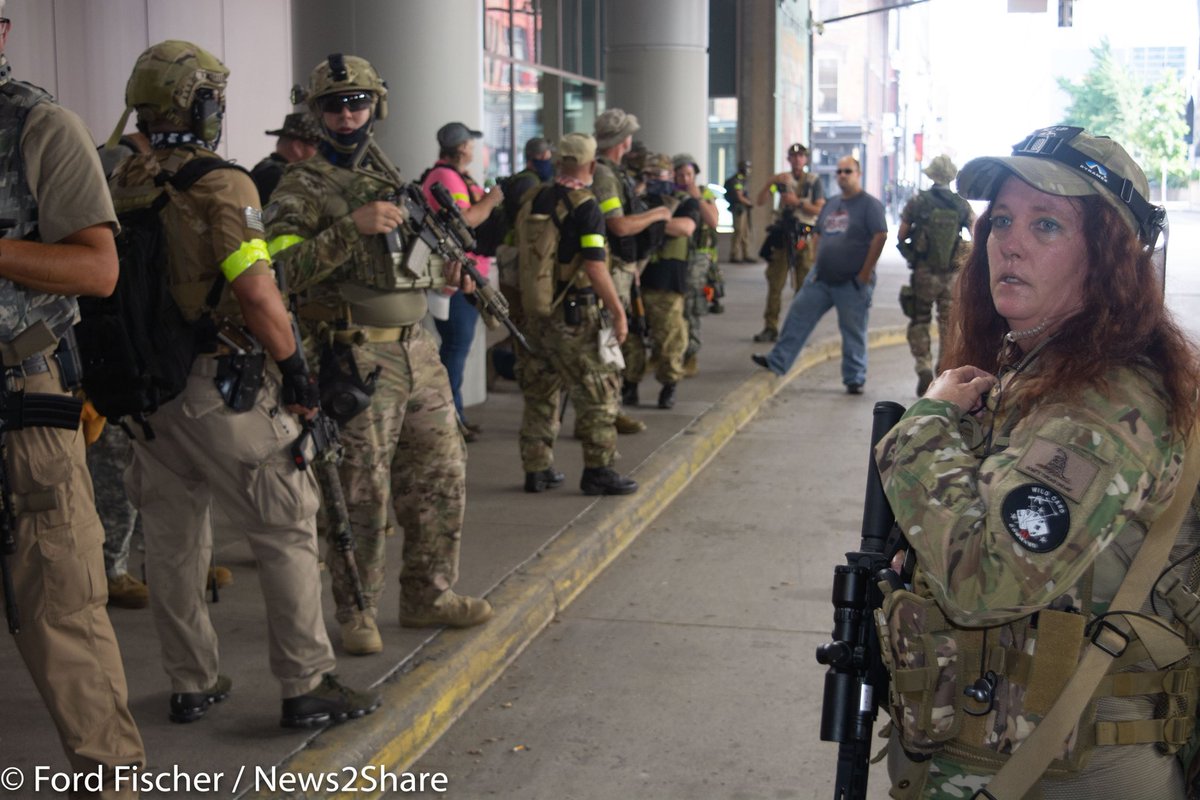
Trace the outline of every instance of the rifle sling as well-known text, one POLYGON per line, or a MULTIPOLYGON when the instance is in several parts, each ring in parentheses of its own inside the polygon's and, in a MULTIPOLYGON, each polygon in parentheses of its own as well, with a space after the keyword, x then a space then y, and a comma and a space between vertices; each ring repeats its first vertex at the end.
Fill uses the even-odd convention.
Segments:
MULTIPOLYGON (((1082 712, 1106 674, 1115 656, 1121 655, 1134 637, 1128 630, 1129 622, 1124 629, 1106 619, 1097 628, 1068 683, 1043 719, 1000 768, 986 786, 978 790, 973 797, 991 800, 1020 800, 1040 779, 1079 720, 1082 712)), ((1200 439, 1193 435, 1186 444, 1183 470, 1171 503, 1150 528, 1109 607, 1118 616, 1121 611, 1141 608, 1169 554, 1200 479, 1200 439)))

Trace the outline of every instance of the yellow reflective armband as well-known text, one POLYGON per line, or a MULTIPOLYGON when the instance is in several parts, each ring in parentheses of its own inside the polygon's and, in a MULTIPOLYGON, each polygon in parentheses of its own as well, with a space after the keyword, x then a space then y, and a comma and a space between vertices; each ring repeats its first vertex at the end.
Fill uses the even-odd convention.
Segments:
POLYGON ((451 198, 457 202, 470 203, 470 199, 468 195, 464 193, 452 193, 451 198))
POLYGON ((598 234, 586 234, 580 237, 580 244, 582 248, 603 248, 605 244, 605 236, 598 234))
POLYGON ((621 207, 621 202, 619 197, 613 196, 600 203, 599 207, 602 214, 607 214, 612 211, 621 207))
POLYGON ((272 239, 267 245, 268 252, 271 257, 288 248, 304 241, 304 238, 296 235, 286 234, 272 239))
POLYGON ((221 262, 220 269, 227 281, 231 283, 244 272, 260 260, 270 262, 271 256, 266 242, 260 239, 253 239, 242 243, 240 247, 221 262))

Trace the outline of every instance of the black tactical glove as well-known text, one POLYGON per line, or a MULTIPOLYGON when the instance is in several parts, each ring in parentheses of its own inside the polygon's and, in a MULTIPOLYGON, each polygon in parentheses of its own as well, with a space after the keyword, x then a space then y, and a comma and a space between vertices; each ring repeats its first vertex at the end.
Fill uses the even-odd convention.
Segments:
POLYGON ((293 355, 281 361, 276 362, 282 377, 281 385, 282 401, 285 406, 298 405, 311 409, 319 407, 320 394, 315 378, 310 374, 301 349, 297 348, 293 355))

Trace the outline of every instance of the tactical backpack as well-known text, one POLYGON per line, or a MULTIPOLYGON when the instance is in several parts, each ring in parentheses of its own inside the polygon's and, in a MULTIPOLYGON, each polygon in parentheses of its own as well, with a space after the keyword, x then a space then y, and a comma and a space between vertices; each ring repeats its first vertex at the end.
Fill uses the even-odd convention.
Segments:
POLYGON ((518 250, 519 280, 522 307, 527 315, 544 318, 550 316, 561 301, 566 291, 556 293, 558 278, 558 254, 562 223, 578 204, 575 192, 554 185, 546 187, 556 194, 555 202, 551 214, 535 213, 534 205, 543 192, 530 192, 518 213, 515 228, 516 245, 518 250))
POLYGON ((943 198, 936 191, 930 190, 924 194, 923 204, 926 210, 915 219, 916 232, 913 237, 913 246, 920 260, 933 271, 948 271, 952 266, 954 254, 960 239, 960 232, 963 220, 963 213, 952 198, 943 198))
MULTIPOLYGON (((140 422, 152 438, 144 418, 183 391, 207 320, 207 335, 213 336, 211 315, 191 324, 184 317, 171 294, 167 270, 166 240, 160 214, 171 199, 165 187, 150 205, 118 214, 121 229, 116 241, 120 264, 117 285, 110 297, 79 297, 80 319, 75 328, 83 371, 82 384, 86 395, 101 415, 114 419, 128 416, 140 422)), ((155 182, 184 192, 213 169, 242 168, 217 158, 196 158, 186 163, 176 174, 160 173, 155 182)), ((224 287, 224 277, 219 275, 206 297, 206 308, 215 308, 224 287)))

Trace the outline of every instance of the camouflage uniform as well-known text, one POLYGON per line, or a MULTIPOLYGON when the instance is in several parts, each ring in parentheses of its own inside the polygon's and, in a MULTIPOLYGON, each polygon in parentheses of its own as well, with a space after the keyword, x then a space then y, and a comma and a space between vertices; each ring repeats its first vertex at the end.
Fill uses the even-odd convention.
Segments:
POLYGON ((105 528, 104 553, 105 569, 109 578, 116 578, 127 573, 131 542, 137 525, 137 511, 129 500, 124 488, 123 475, 132 460, 132 445, 128 436, 116 425, 106 424, 99 438, 87 448, 86 455, 96 500, 96 507, 105 528))
MULTIPOLYGON (((550 469, 553 462, 553 445, 559 429, 558 404, 561 390, 566 389, 576 412, 575 436, 582 441, 585 468, 610 467, 616 457, 616 420, 619 404, 620 373, 615 365, 605 364, 600 358, 598 344, 603 314, 581 265, 584 260, 605 261, 605 223, 592 194, 583 188, 569 194, 574 207, 562 221, 558 258, 560 281, 582 290, 569 296, 578 303, 582 318, 577 325, 567 324, 561 304, 547 317, 529 316, 525 328, 533 352, 519 351, 515 372, 525 400, 519 441, 522 462, 526 474, 550 469)), ((541 210, 539 201, 550 202, 543 192, 533 199, 534 209, 541 210)))
MULTIPOLYGON (((1181 473, 1183 442, 1169 427, 1158 381, 1130 368, 1114 368, 1103 391, 1088 388, 1074 402, 1040 402, 1022 417, 1013 401, 1022 373, 1033 374, 1038 365, 1028 363, 1004 374, 978 419, 960 414, 952 403, 924 398, 915 403, 876 449, 884 490, 919 561, 914 592, 893 590, 884 602, 889 669, 906 673, 936 664, 936 672, 924 692, 910 681, 892 695, 893 716, 906 751, 933 754, 927 784, 915 779, 906 792, 893 788, 893 797, 965 798, 985 783, 990 769, 945 754, 942 743, 949 739, 990 756, 1011 754, 1043 717, 1077 660, 1086 619, 1106 609, 1147 529, 1171 501, 1181 473), (963 713, 962 689, 980 677, 983 662, 998 672, 994 711, 974 718, 963 713), (1038 668, 1042 656, 1061 659, 1060 670, 1038 668)), ((1182 798, 1179 762, 1142 737, 1143 744, 1094 747, 1084 772, 1060 770, 1040 782, 1045 797, 1182 798)), ((1104 726, 1126 725, 1117 721, 1162 719, 1161 701, 1184 696, 1155 693, 1118 697, 1110 690, 1093 703, 1104 726)), ((1059 758, 1079 760, 1088 736, 1072 736, 1059 758)), ((892 778, 915 765, 893 747, 892 778)), ((1173 557, 1195 544, 1195 531, 1184 526, 1173 557)), ((1119 665, 1120 672, 1152 672, 1153 662, 1119 665)), ((1186 659, 1167 672, 1193 673, 1186 659)))
POLYGON ((751 230, 752 226, 751 213, 752 206, 746 206, 738 201, 735 192, 740 191, 745 192, 747 173, 739 172, 729 178, 725 183, 726 195, 733 220, 733 232, 730 248, 730 263, 749 262, 754 260, 751 251, 751 230))
MULTIPOLYGON (((789 273, 793 273, 792 286, 794 291, 798 291, 814 262, 814 252, 811 237, 797 254, 794 270, 789 269, 788 255, 785 249, 780 247, 772 247, 765 274, 769 285, 764 315, 764 328, 778 332, 783 290, 788 278, 789 273)), ((821 181, 814 175, 805 172, 800 178, 793 181, 792 191, 799 197, 814 202, 824 197, 821 181)), ((793 213, 796 218, 807 225, 815 225, 816 217, 805 214, 796 209, 793 213)), ((776 225, 783 218, 782 208, 775 213, 776 225)), ((777 190, 772 186, 773 193, 777 190)))
MULTIPOLYGON (((930 333, 933 305, 937 305, 937 325, 941 347, 947 341, 953 286, 958 270, 970 255, 970 246, 960 241, 948 269, 937 269, 915 252, 909 262, 911 270, 911 309, 904 309, 910 318, 907 330, 907 337, 917 373, 938 371, 933 360, 930 333)), ((901 218, 903 223, 919 226, 933 201, 929 196, 930 192, 938 192, 939 196, 952 200, 959 209, 963 225, 968 225, 973 214, 967 202, 943 185, 936 184, 931 189, 920 193, 905 205, 901 218)))
MULTIPOLYGON (((632 181, 623 167, 602 156, 597 156, 592 188, 601 212, 606 219, 623 216, 632 212, 634 198, 632 181)), ((628 316, 632 319, 630 292, 636 277, 646 264, 623 260, 610 248, 610 270, 615 288, 628 316)), ((646 366, 645 344, 641 336, 630 334, 620 348, 626 363, 626 380, 632 374, 643 374, 646 366)))
MULTIPOLYGON (((710 279, 716 277, 717 263, 718 259, 716 230, 707 226, 701 220, 697 227, 696 239, 698 243, 689 260, 687 293, 685 294, 683 314, 687 326, 687 343, 684 355, 685 360, 694 358, 701 348, 700 330, 701 324, 700 317, 707 314, 709 310, 709 304, 704 291, 710 279)), ((706 185, 702 190, 701 199, 708 201, 715 201, 715 195, 706 185)))
MULTIPOLYGON (((458 576, 459 549, 465 506, 465 444, 457 424, 449 382, 432 338, 419 323, 426 312, 425 289, 445 285, 438 268, 406 288, 382 289, 363 283, 361 274, 392 263, 382 235, 360 236, 350 213, 398 188, 382 172, 366 169, 355 171, 333 165, 322 152, 286 171, 266 212, 268 238, 279 268, 287 269, 289 288, 302 296, 299 315, 308 338, 325 346, 349 347, 361 379, 380 369, 369 406, 341 428, 346 455, 339 469, 353 528, 368 615, 375 617, 384 584, 385 546, 390 504, 404 533, 404 564, 401 574, 401 607, 426 605, 454 584, 458 576)), ((329 555, 338 622, 350 623, 356 612, 351 584, 339 557, 329 555)))

